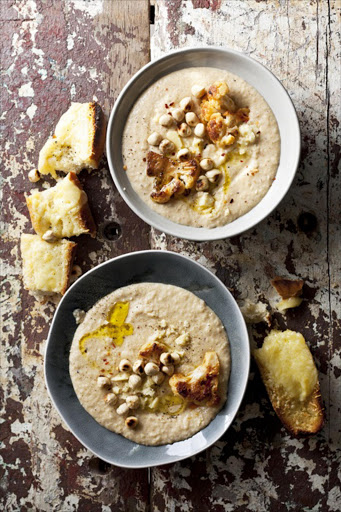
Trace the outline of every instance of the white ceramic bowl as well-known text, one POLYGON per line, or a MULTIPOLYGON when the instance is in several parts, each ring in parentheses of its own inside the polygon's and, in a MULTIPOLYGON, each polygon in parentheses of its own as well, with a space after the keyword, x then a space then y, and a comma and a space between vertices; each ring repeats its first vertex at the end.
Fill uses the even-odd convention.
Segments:
POLYGON ((117 188, 125 201, 136 214, 150 225, 165 233, 190 240, 203 241, 221 239, 237 235, 251 228, 260 222, 276 208, 287 192, 294 178, 298 166, 301 146, 299 125, 294 106, 287 92, 277 78, 265 67, 253 59, 235 50, 212 47, 185 49, 173 52, 144 66, 126 85, 119 96, 111 113, 108 125, 106 147, 110 171, 117 188), (160 215, 146 205, 133 189, 123 168, 122 149, 122 135, 126 120, 134 104, 143 91, 163 76, 175 71, 190 67, 214 67, 227 70, 241 77, 255 88, 267 101, 277 119, 281 140, 281 151, 280 162, 275 181, 263 199, 249 212, 230 223, 223 226, 210 229, 187 226, 176 223, 160 215))
POLYGON ((250 361, 250 349, 247 329, 242 315, 233 297, 220 280, 204 267, 188 258, 172 252, 162 251, 141 251, 120 256, 99 265, 82 276, 74 283, 63 297, 56 311, 49 333, 45 356, 45 376, 47 388, 55 406, 66 424, 83 445, 103 460, 121 467, 136 468, 155 466, 175 462, 194 455, 210 446, 222 436, 231 424, 240 406, 247 385, 250 361), (69 354, 71 342, 77 327, 73 312, 77 308, 87 311, 102 297, 121 287, 137 282, 158 282, 179 286, 190 291, 205 301, 220 318, 226 330, 229 339, 231 356, 231 368, 227 400, 222 409, 207 427, 186 440, 160 446, 146 446, 140 445, 104 428, 91 417, 81 405, 74 391, 69 372, 69 354))

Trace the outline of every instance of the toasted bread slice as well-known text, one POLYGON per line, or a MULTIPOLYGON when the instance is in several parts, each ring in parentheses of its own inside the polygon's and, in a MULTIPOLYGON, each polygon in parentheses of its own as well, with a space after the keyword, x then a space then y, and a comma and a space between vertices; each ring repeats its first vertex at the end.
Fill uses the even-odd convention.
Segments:
POLYGON ((61 180, 53 187, 42 192, 36 191, 26 199, 33 227, 37 234, 43 236, 47 231, 51 230, 56 238, 77 236, 84 233, 87 233, 94 237, 96 233, 96 228, 88 203, 87 195, 84 191, 76 175, 71 171, 65 178, 61 180))
POLYGON ((94 169, 98 168, 104 149, 106 128, 104 115, 100 106, 95 102, 89 103, 72 103, 68 111, 63 114, 58 123, 55 130, 55 134, 49 138, 41 150, 39 156, 38 170, 42 175, 51 174, 55 179, 57 176, 56 171, 62 171, 66 173, 72 171, 76 173, 80 172, 83 168, 94 169))
POLYGON ((21 239, 21 251, 23 262, 23 276, 25 288, 34 291, 52 292, 57 293, 64 294, 68 286, 72 268, 72 264, 75 252, 76 245, 73 241, 61 240, 53 243, 49 243, 43 240, 37 235, 22 234, 21 239))
POLYGON ((296 332, 288 330, 283 332, 272 330, 265 339, 262 348, 254 350, 254 356, 258 366, 264 383, 275 411, 286 428, 294 435, 317 433, 323 425, 323 414, 317 370, 310 351, 302 335, 296 332))

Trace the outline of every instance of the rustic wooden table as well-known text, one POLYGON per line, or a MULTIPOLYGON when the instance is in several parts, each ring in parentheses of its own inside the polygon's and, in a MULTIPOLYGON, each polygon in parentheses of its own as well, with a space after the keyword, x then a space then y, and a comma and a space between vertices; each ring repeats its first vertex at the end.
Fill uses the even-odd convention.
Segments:
POLYGON ((337 173, 340 147, 338 143, 340 10, 340 0, 129 0, 1 0, 3 146, 2 153, 3 222, 2 303, 3 346, 1 350, 3 422, 1 426, 2 452, 2 504, 5 511, 207 511, 335 511, 341 509, 340 472, 340 280, 340 184, 337 173), (71 101, 99 100, 108 115, 122 86, 143 64, 175 48, 210 44, 225 46, 246 52, 270 68, 288 90, 296 106, 302 129, 302 160, 294 183, 282 204, 255 229, 233 239, 201 244, 173 238, 148 227, 131 212, 114 188, 105 159, 98 172, 81 174, 100 231, 96 239, 80 237, 77 261, 84 271, 116 255, 141 249, 169 249, 188 255, 208 267, 227 285, 238 301, 247 297, 273 303, 277 298, 268 281, 276 274, 304 278, 305 300, 299 309, 273 317, 273 325, 301 331, 309 343, 319 369, 327 423, 317 436, 295 439, 286 432, 272 410, 254 363, 251 368, 249 385, 240 412, 225 436, 206 452, 172 466, 132 471, 108 465, 83 448, 61 421, 46 392, 43 374, 43 358, 46 336, 58 300, 42 302, 23 290, 18 240, 22 232, 32 232, 23 194, 36 187, 27 180, 27 172, 36 166, 39 149, 71 101))

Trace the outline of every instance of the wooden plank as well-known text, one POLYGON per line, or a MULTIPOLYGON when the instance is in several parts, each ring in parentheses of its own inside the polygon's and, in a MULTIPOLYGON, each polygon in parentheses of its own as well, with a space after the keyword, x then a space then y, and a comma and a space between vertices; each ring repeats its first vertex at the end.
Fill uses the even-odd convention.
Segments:
MULTIPOLYGON (((1 2, 2 34, 2 63, 4 71, 4 85, 1 98, 4 124, 2 161, 3 173, 2 239, 4 260, 2 266, 2 324, 4 332, 1 351, 2 415, 5 421, 1 426, 4 464, 3 471, 4 510, 67 510, 97 511, 111 510, 142 511, 148 508, 148 470, 130 471, 109 466, 84 449, 61 422, 47 395, 43 375, 43 357, 46 338, 57 300, 44 303, 23 290, 18 242, 21 232, 32 232, 24 197, 32 188, 41 188, 41 183, 34 185, 27 180, 27 172, 36 166, 39 149, 71 101, 89 101, 96 97, 108 114, 120 90, 131 76, 149 60, 149 0, 111 2, 107 0, 71 0, 48 2, 41 0, 7 0, 1 2)), ((90 175, 83 171, 81 178, 89 197, 99 231, 95 241, 85 236, 79 237, 78 263, 84 271, 105 260, 129 251, 149 248, 149 228, 127 208, 115 189, 104 158, 100 169, 90 175), (120 225, 121 236, 116 240, 114 221, 120 225)))
MULTIPOLYGON (((273 326, 301 331, 307 339, 318 367, 328 421, 321 433, 311 438, 294 439, 288 435, 273 412, 254 364, 252 364, 249 386, 239 414, 226 435, 205 453, 169 467, 152 470, 152 510, 188 511, 193 510, 228 511, 281 510, 337 510, 340 490, 337 472, 339 460, 335 450, 339 439, 340 411, 337 399, 337 379, 341 373, 336 343, 340 319, 340 309, 337 296, 339 289, 334 287, 332 302, 330 302, 330 280, 336 281, 340 277, 337 241, 339 236, 336 176, 332 169, 338 147, 334 145, 337 128, 335 106, 337 102, 337 59, 339 2, 308 2, 297 0, 256 1, 228 0, 159 1, 156 9, 155 28, 151 42, 152 59, 179 47, 209 45, 225 46, 246 52, 270 68, 288 90, 295 104, 301 124, 303 148, 301 164, 294 183, 286 197, 272 215, 251 231, 229 240, 201 244, 181 241, 152 230, 152 247, 177 250, 201 262, 214 272, 230 288, 237 300, 260 299, 273 305, 278 300, 268 280, 276 274, 302 277, 305 281, 305 300, 299 309, 290 311, 286 316, 275 315, 273 326), (334 222, 329 229, 330 217, 334 222)), ((254 329, 254 336, 262 338, 264 330, 254 329)))

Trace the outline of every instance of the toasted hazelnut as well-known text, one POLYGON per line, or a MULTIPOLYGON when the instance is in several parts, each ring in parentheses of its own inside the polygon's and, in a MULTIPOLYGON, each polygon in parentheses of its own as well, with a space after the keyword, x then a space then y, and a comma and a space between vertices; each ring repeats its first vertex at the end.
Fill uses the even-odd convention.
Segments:
POLYGON ((28 174, 28 178, 30 182, 34 183, 39 181, 41 177, 39 171, 36 169, 32 169, 28 174))
POLYGON ((52 230, 47 230, 42 237, 42 239, 50 243, 56 242, 57 238, 54 234, 52 230))
POLYGON ((182 99, 179 104, 181 109, 186 112, 190 111, 192 109, 193 103, 192 99, 190 97, 186 97, 182 99))
POLYGON ((191 128, 185 123, 182 123, 178 129, 178 133, 181 137, 185 138, 190 136, 192 132, 191 128))
POLYGON ((204 137, 205 133, 205 127, 203 123, 199 123, 195 126, 194 133, 195 135, 200 138, 204 137))
POLYGON ((117 414, 122 415, 124 415, 128 413, 129 411, 129 407, 126 403, 122 403, 116 410, 117 414))
POLYGON ((173 363, 173 359, 171 354, 166 352, 165 352, 160 355, 160 362, 164 365, 172 364, 173 363))
POLYGON ((138 424, 138 419, 136 417, 132 416, 128 417, 127 417, 125 421, 125 425, 129 428, 135 429, 138 424))
POLYGON ((147 376, 152 376, 157 374, 159 370, 159 369, 158 365, 152 362, 148 362, 145 367, 145 372, 147 376))
POLYGON ((160 151, 164 154, 165 154, 169 153, 173 151, 175 147, 173 143, 167 139, 163 139, 160 144, 159 147, 160 151))
POLYGON ((191 91, 193 96, 194 96, 197 98, 201 98, 206 92, 206 88, 195 84, 194 86, 193 84, 191 91))
POLYGON ((196 183, 196 190, 199 191, 207 191, 209 188, 209 182, 206 176, 202 175, 200 175, 196 183))
POLYGON ((115 386, 112 388, 112 392, 116 394, 117 395, 121 393, 121 390, 119 386, 115 386))
POLYGON ((219 169, 213 169, 211 170, 206 172, 206 176, 209 181, 214 184, 218 182, 220 178, 222 173, 221 172, 219 169))
POLYGON ((186 123, 190 126, 194 127, 195 126, 199 123, 199 120, 197 116, 194 112, 187 112, 185 116, 186 123))
POLYGON ((162 139, 162 137, 159 133, 155 132, 153 132, 148 138, 147 140, 148 144, 154 146, 158 146, 160 143, 162 139))
POLYGON ((166 365, 162 366, 161 370, 163 373, 169 375, 167 376, 172 376, 174 372, 174 366, 171 364, 166 365))
POLYGON ((136 360, 133 365, 133 372, 139 375, 143 374, 144 370, 144 363, 143 361, 139 359, 140 360, 136 360))
POLYGON ((141 385, 142 381, 141 377, 138 375, 134 374, 129 377, 128 384, 130 389, 135 389, 139 387, 141 385))
POLYGON ((126 404, 128 405, 129 409, 133 410, 137 409, 140 405, 140 400, 138 396, 136 395, 131 395, 126 398, 126 404))
POLYGON ((190 157, 190 151, 186 148, 182 148, 182 149, 178 151, 177 156, 178 159, 184 161, 184 160, 188 160, 190 157))
POLYGON ((180 361, 180 355, 177 353, 175 352, 171 354, 173 361, 175 365, 179 363, 180 361))
POLYGON ((112 393, 108 393, 104 398, 104 400, 107 404, 112 405, 113 405, 117 402, 117 398, 116 394, 112 393))
POLYGON ((160 385, 164 381, 165 377, 163 373, 161 372, 160 372, 155 375, 152 376, 152 379, 155 384, 160 385))
POLYGON ((106 387, 110 387, 111 383, 110 379, 104 376, 99 376, 97 379, 97 385, 102 388, 106 387))
POLYGON ((178 108, 177 108, 173 110, 172 109, 171 115, 172 113, 172 116, 175 120, 176 122, 180 122, 184 119, 185 115, 184 111, 182 109, 178 108))
POLYGON ((122 359, 119 364, 119 371, 126 372, 128 372, 132 371, 132 366, 131 362, 127 359, 122 359))
POLYGON ((172 116, 171 116, 167 114, 164 114, 160 116, 159 120, 159 124, 163 126, 168 127, 172 125, 173 124, 173 120, 172 116))
POLYGON ((200 161, 200 166, 203 170, 207 171, 211 170, 214 166, 212 159, 208 158, 206 158, 200 161))

